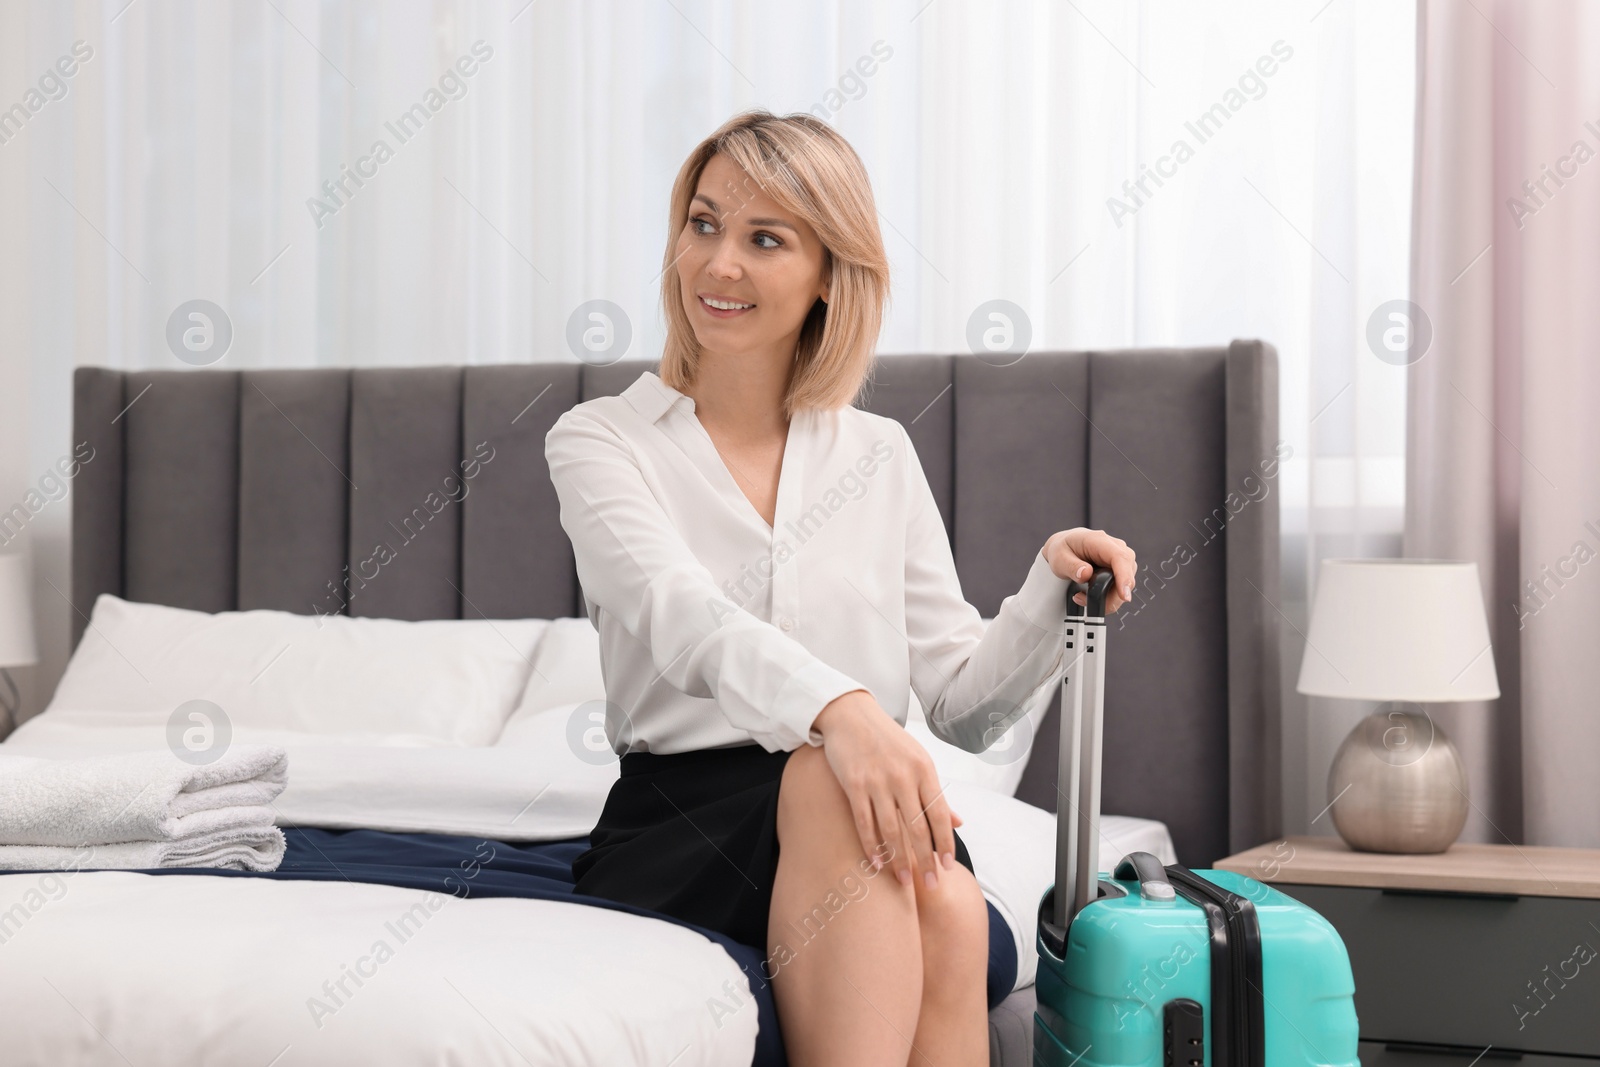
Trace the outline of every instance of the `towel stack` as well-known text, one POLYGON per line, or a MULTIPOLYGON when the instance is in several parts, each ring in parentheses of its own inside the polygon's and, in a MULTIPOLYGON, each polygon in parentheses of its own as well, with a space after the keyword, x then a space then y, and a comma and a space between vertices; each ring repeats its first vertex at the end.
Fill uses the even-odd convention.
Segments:
POLYGON ((256 871, 276 870, 286 848, 283 832, 274 825, 271 802, 287 784, 286 750, 277 746, 236 744, 209 764, 187 764, 165 749, 72 759, 53 759, 0 754, 0 870, 147 869, 166 867, 212 867, 256 871))

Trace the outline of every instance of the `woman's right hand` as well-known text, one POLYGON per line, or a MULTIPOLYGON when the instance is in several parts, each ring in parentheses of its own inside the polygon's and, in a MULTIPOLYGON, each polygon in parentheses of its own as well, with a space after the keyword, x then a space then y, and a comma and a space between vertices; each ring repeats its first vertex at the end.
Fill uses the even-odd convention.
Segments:
POLYGON ((880 841, 891 848, 890 862, 902 884, 910 887, 915 868, 919 868, 929 889, 936 885, 940 866, 948 870, 955 865, 953 828, 962 821, 946 804, 933 761, 925 749, 864 690, 855 690, 830 701, 812 723, 822 736, 825 755, 849 801, 864 853, 878 862, 880 841))

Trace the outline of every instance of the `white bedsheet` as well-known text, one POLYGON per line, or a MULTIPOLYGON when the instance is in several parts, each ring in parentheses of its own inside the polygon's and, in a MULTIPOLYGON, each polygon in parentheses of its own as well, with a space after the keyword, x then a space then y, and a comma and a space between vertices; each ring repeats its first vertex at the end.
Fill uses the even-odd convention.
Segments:
POLYGON ((0 1047, 0 1065, 307 1065, 573 1065, 749 1067, 758 1018, 743 973, 716 943, 674 924, 580 904, 509 898, 476 899, 368 884, 87 871, 0 875, 0 999, 7 1021, 0 1047))
MULTIPOLYGON (((598 820, 607 792, 619 773, 617 764, 589 765, 561 745, 547 749, 372 744, 366 739, 234 726, 233 741, 281 745, 288 755, 288 784, 273 803, 279 825, 481 835, 507 841, 550 841, 586 835, 598 820)), ((140 748, 163 748, 167 743, 164 722, 127 722, 122 713, 50 712, 27 721, 0 745, 0 753, 69 757, 140 748)))

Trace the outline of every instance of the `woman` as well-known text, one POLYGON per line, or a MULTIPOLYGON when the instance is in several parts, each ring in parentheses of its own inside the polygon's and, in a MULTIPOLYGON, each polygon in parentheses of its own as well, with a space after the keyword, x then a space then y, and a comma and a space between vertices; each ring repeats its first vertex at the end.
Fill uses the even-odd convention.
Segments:
POLYGON ((573 864, 578 891, 648 907, 764 948, 788 1058, 795 1067, 924 1063, 935 1048, 941 1065, 987 1064, 987 909, 930 757, 903 726, 914 689, 936 734, 973 752, 989 748, 1043 688, 1060 681, 1066 584, 1105 564, 1116 575, 1108 611, 1130 599, 1136 555, 1122 540, 1082 527, 1050 534, 1016 596, 1008 597, 987 629, 961 594, 948 537, 914 449, 899 423, 852 406, 873 359, 889 277, 869 182, 858 156, 833 129, 805 114, 777 117, 761 109, 735 117, 693 150, 675 182, 661 290, 669 328, 659 375, 647 372, 620 395, 584 402, 561 415, 545 447, 589 615, 599 632, 608 701, 606 732, 622 766, 586 852, 573 864))

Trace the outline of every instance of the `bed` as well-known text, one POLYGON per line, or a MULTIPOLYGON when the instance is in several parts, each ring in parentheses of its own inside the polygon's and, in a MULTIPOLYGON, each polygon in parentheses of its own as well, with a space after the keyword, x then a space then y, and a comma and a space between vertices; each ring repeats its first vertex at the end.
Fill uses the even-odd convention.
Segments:
MULTIPOLYGON (((292 843, 279 878, 218 871, 174 875, 98 870, 0 875, 1 994, 20 1020, 0 1062, 383 1062, 739 1064, 781 1061, 766 1001, 738 947, 659 917, 562 899, 561 865, 575 855, 611 769, 551 772, 529 755, 563 747, 536 728, 511 746, 306 736, 301 723, 244 724, 236 736, 285 744, 292 771, 278 806, 292 843), (341 982, 377 931, 406 913, 426 928, 361 983, 341 982)), ((497 627, 583 615, 574 565, 543 463, 543 436, 563 409, 622 390, 653 362, 407 368, 132 372, 80 367, 74 378, 74 439, 94 452, 74 478, 72 552, 73 641, 83 651, 90 620, 106 604, 154 605, 194 613, 342 615, 351 619, 476 622, 497 627), (495 457, 438 510, 416 508, 487 441, 495 457), (405 547, 373 570, 371 545, 400 536, 405 547), (347 566, 374 578, 347 586, 347 566)), ((1122 610, 1107 675, 1104 808, 1126 819, 1107 827, 1117 846, 1163 848, 1195 867, 1272 836, 1279 807, 1277 617, 1277 357, 1259 340, 1205 349, 1037 353, 1003 367, 968 355, 884 357, 861 404, 907 426, 944 515, 967 598, 990 618, 1050 531, 1082 523, 1115 531, 1140 550, 1140 597, 1122 610)), ((1055 699, 1027 718, 1020 758, 994 789, 992 761, 951 785, 990 906, 1005 915, 1017 942, 1017 988, 991 1012, 992 1063, 1031 1062, 1031 915, 1049 872, 1055 802, 1055 699)), ((121 718, 85 699, 51 706, 0 748, 63 755, 151 743, 157 720, 121 718)))

